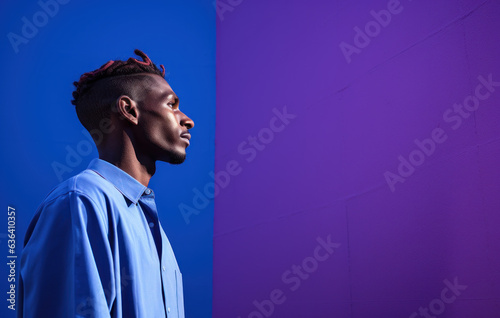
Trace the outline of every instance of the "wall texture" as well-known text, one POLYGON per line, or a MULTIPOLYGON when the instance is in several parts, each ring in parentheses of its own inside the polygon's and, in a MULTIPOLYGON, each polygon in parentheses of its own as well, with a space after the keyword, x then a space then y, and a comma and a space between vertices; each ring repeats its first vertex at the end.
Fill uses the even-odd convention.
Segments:
POLYGON ((500 175, 500 107, 500 40, 500 2, 471 0, 284 1, 219 0, 217 4, 217 59, 216 178, 214 241, 214 293, 213 318, 308 317, 455 317, 500 317, 500 249, 499 245, 500 175))

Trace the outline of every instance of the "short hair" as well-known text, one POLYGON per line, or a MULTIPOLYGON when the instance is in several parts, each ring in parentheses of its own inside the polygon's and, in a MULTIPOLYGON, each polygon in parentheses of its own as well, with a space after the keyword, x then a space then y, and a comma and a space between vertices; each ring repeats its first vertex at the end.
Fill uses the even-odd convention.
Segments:
POLYGON ((111 109, 117 98, 122 95, 127 95, 132 98, 137 97, 142 93, 141 86, 143 86, 148 74, 160 75, 163 79, 165 76, 165 68, 160 64, 161 70, 155 65, 145 53, 135 48, 134 53, 142 58, 142 62, 132 57, 126 61, 118 60, 110 60, 98 69, 90 72, 84 73, 80 78, 78 82, 74 81, 75 90, 72 94, 73 98, 71 102, 75 107, 79 119, 83 126, 88 130, 98 128, 102 120, 110 117, 111 109))

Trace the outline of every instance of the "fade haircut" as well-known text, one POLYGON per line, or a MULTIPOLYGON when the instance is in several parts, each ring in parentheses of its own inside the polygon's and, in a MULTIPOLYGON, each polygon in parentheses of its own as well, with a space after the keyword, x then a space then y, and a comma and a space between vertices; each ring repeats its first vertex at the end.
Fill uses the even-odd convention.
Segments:
POLYGON ((148 90, 148 75, 153 74, 165 77, 165 68, 160 64, 161 70, 155 65, 145 53, 135 48, 134 53, 142 58, 142 62, 132 57, 126 61, 118 60, 110 60, 98 69, 90 72, 84 73, 80 78, 78 82, 74 82, 76 89, 72 94, 73 98, 71 102, 75 107, 78 118, 84 127, 89 131, 98 128, 104 119, 109 118, 112 110, 117 99, 122 95, 126 95, 135 100, 140 100, 144 92, 148 90))

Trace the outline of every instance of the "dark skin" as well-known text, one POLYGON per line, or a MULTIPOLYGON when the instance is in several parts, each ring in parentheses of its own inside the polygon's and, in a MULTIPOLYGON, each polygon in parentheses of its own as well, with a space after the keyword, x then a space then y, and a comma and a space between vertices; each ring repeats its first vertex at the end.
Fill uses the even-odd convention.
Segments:
POLYGON ((174 164, 178 164, 184 161, 189 140, 191 136, 188 131, 194 126, 194 122, 179 109, 179 99, 170 86, 160 75, 148 74, 146 83, 142 94, 133 98, 126 95, 120 96, 116 101, 115 108, 111 114, 111 121, 115 129, 105 136, 102 142, 98 146, 99 158, 115 165, 136 179, 143 185, 148 186, 150 179, 154 174, 156 169, 156 161, 162 161, 174 164))

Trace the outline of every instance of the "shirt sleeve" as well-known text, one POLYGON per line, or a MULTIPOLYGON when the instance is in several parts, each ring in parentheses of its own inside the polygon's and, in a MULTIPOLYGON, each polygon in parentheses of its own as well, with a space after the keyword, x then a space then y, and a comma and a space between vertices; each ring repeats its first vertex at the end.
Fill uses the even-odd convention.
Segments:
POLYGON ((55 318, 84 317, 109 318, 116 294, 112 252, 108 239, 108 225, 105 211, 89 197, 81 193, 72 191, 43 205, 28 228, 21 260, 21 287, 22 293, 19 317, 51 317, 55 318))

